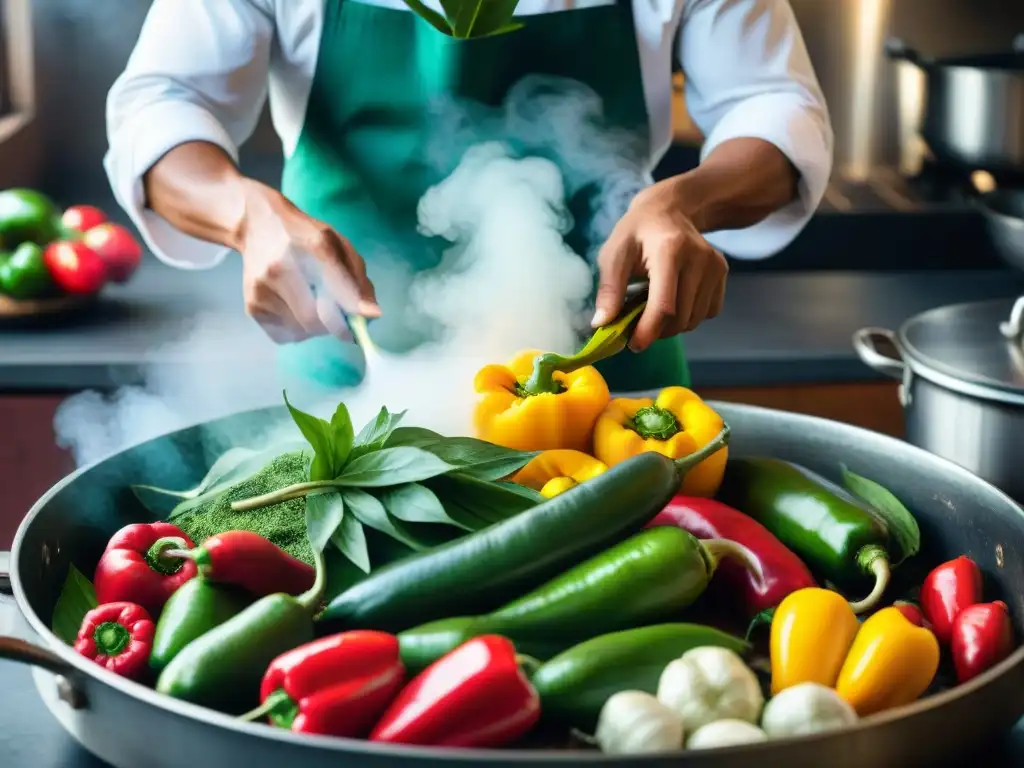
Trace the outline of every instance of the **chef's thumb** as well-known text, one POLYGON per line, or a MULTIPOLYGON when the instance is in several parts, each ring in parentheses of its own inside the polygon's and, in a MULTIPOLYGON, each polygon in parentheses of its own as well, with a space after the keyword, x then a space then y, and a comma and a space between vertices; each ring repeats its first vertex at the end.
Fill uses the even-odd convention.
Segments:
POLYGON ((599 281, 595 299, 595 314, 591 322, 592 327, 597 328, 612 322, 620 313, 624 304, 628 280, 632 270, 627 249, 618 246, 617 242, 610 240, 601 251, 598 261, 599 281))

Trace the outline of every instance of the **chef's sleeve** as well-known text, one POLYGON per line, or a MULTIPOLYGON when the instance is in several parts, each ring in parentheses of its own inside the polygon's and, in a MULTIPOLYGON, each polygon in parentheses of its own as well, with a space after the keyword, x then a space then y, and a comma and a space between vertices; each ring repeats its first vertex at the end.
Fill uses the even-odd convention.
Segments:
POLYGON ((745 229, 709 233, 708 241, 734 258, 757 259, 769 257, 788 245, 806 225, 824 195, 832 167, 833 135, 827 107, 791 6, 787 0, 687 0, 683 10, 679 53, 685 79, 685 96, 689 114, 706 138, 701 153, 702 160, 724 142, 738 138, 758 138, 774 144, 799 171, 798 198, 757 224, 745 229))
POLYGON ((125 209, 152 251, 166 263, 183 268, 200 269, 216 265, 228 252, 224 247, 188 236, 148 209, 142 180, 147 171, 170 150, 186 142, 203 141, 218 145, 237 162, 239 146, 253 133, 266 99, 270 50, 273 37, 271 0, 154 0, 126 68, 109 91, 106 116, 109 147, 104 163, 117 202, 125 209))

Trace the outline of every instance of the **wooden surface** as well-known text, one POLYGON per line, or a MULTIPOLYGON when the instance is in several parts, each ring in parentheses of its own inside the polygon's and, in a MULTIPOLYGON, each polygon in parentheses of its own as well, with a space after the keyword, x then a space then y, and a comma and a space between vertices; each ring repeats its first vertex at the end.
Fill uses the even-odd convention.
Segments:
MULTIPOLYGON (((0 480, 0 550, 9 548, 18 525, 29 508, 51 485, 74 469, 72 458, 55 444, 52 425, 55 410, 66 395, 0 396, 0 480)), ((883 382, 845 385, 820 385, 765 388, 705 389, 700 394, 709 399, 750 404, 809 414, 837 420, 896 436, 902 433, 902 414, 896 398, 896 383, 883 382)))

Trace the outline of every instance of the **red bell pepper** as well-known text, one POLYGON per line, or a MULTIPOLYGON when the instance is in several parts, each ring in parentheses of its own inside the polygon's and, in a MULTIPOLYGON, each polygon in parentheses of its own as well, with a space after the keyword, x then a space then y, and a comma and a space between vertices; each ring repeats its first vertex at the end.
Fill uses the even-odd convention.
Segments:
POLYGON ((1013 630, 1008 608, 1004 602, 998 601, 990 603, 980 603, 965 608, 957 614, 952 626, 951 650, 958 681, 963 683, 981 674, 1005 659, 1013 651, 1013 630))
POLYGON ((142 248, 130 231, 121 225, 107 222, 89 229, 83 235, 82 242, 100 257, 106 265, 109 279, 117 283, 124 283, 129 279, 138 267, 142 258, 142 248))
POLYGON ((257 596, 263 596, 282 592, 293 595, 299 595, 311 589, 315 580, 315 569, 281 549, 267 539, 253 532, 242 530, 235 530, 214 535, 205 540, 200 547, 192 549, 172 549, 164 553, 169 557, 178 557, 188 560, 198 568, 200 575, 213 581, 235 585, 257 596))
POLYGON ((722 560, 711 586, 722 585, 740 599, 747 617, 751 618, 777 607, 786 596, 800 589, 817 586, 813 576, 805 564, 761 524, 741 512, 714 499, 680 496, 675 497, 647 526, 669 525, 680 527, 700 539, 723 539, 732 541, 746 548, 760 568, 750 569, 747 564, 728 558, 722 560))
POLYGON ((101 210, 93 206, 85 205, 77 205, 69 208, 62 214, 62 224, 68 230, 75 232, 83 233, 106 222, 108 218, 101 210))
POLYGON ((104 285, 108 276, 107 265, 98 254, 82 242, 62 240, 50 244, 44 252, 44 261, 55 284, 68 294, 77 295, 90 295, 98 292, 104 285))
POLYGON ((261 685, 261 707, 242 717, 251 720, 266 716, 274 725, 297 732, 355 738, 364 736, 400 691, 405 680, 405 670, 400 658, 398 638, 384 632, 356 630, 325 637, 298 647, 279 656, 268 667, 261 685))
POLYGON ((114 602, 101 605, 86 613, 73 646, 76 652, 118 675, 131 679, 138 679, 147 671, 155 630, 155 625, 150 615, 142 606, 128 602, 114 602))
POLYGON ((981 571, 973 560, 965 556, 961 556, 942 564, 933 569, 924 580, 920 593, 920 605, 939 642, 947 646, 951 641, 954 621, 962 610, 981 602, 983 588, 981 571))
POLYGON ((484 635, 470 640, 436 661, 411 681, 386 711, 370 735, 371 741, 411 745, 478 748, 503 746, 515 741, 527 733, 540 718, 540 702, 537 693, 519 667, 515 649, 510 641, 500 636, 484 635))
POLYGON ((169 523, 158 522, 150 524, 131 524, 118 531, 110 540, 95 570, 94 581, 98 603, 131 602, 139 604, 152 614, 157 616, 176 589, 197 574, 196 564, 180 558, 166 556, 168 550, 192 547, 193 543, 181 529, 169 523))
POLYGON ((893 605, 896 609, 900 611, 906 619, 916 626, 933 629, 930 624, 926 619, 922 611, 916 604, 905 601, 896 601, 893 605))

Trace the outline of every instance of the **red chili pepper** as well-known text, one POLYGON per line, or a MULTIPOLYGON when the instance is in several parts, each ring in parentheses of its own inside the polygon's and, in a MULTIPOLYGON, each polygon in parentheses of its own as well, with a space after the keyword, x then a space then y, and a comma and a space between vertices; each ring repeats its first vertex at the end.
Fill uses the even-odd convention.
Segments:
POLYGON ((1004 602, 998 601, 990 603, 980 603, 965 608, 957 614, 952 629, 951 650, 958 681, 963 683, 981 674, 1005 659, 1013 651, 1013 630, 1008 608, 1004 602))
POLYGON ((147 670, 155 629, 155 625, 150 615, 142 606, 128 602, 114 602, 101 605, 87 613, 84 618, 73 647, 80 654, 118 675, 131 679, 139 679, 147 670))
POLYGON ((760 573, 729 557, 721 561, 713 584, 723 584, 741 600, 747 616, 751 617, 776 607, 790 594, 800 589, 817 586, 813 576, 805 564, 761 524, 741 512, 714 499, 694 497, 676 496, 647 526, 667 525, 680 527, 700 539, 726 539, 741 545, 750 551, 758 564, 760 573))
POLYGON ((98 603, 133 602, 142 606, 153 615, 158 615, 164 604, 177 588, 197 574, 196 564, 165 554, 170 550, 195 546, 181 529, 169 523, 158 522, 150 524, 132 524, 121 529, 111 538, 95 570, 94 581, 98 603))
POLYGON ((49 245, 44 252, 44 261, 54 282, 66 293, 76 295, 90 295, 99 291, 108 280, 108 269, 106 264, 97 253, 80 241, 56 241, 49 245))
POLYGON ((391 705, 371 733, 371 741, 423 746, 470 747, 499 747, 515 741, 528 732, 540 718, 539 696, 519 667, 514 646, 505 637, 485 635, 470 640, 435 662, 411 681, 391 705))
POLYGON ((921 607, 939 642, 947 646, 951 641, 953 624, 958 614, 967 607, 980 603, 983 598, 982 573, 973 560, 965 556, 961 556, 937 566, 931 571, 923 582, 920 594, 921 607))
POLYGON ((197 566, 201 575, 213 581, 235 585, 257 596, 263 596, 282 592, 297 596, 311 588, 315 580, 315 568, 290 555, 262 536, 250 531, 236 530, 217 534, 206 539, 201 546, 190 550, 176 549, 167 552, 167 556, 185 558, 197 566))
POLYGON ((268 667, 261 684, 261 707, 242 718, 252 720, 266 715, 274 725, 297 732, 355 738, 364 736, 400 691, 405 680, 405 669, 400 659, 398 638, 383 632, 356 630, 322 638, 298 647, 279 656, 268 667))

